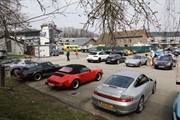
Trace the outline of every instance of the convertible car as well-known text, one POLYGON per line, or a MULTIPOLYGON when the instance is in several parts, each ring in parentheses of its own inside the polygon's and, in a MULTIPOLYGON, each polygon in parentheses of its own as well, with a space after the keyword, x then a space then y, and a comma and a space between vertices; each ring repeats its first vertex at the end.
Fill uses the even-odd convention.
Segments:
POLYGON ((144 104, 147 99, 150 95, 155 93, 156 89, 156 79, 153 77, 148 77, 144 74, 139 72, 134 71, 130 71, 122 70, 123 71, 119 71, 113 74, 102 84, 97 87, 94 91, 92 96, 93 104, 96 106, 94 107, 98 107, 114 112, 119 115, 122 114, 126 114, 135 111, 139 113, 143 110, 144 104))
POLYGON ((95 80, 100 81, 102 77, 103 71, 102 69, 90 69, 84 65, 78 64, 70 64, 63 67, 58 71, 52 75, 46 80, 45 84, 53 87, 64 88, 66 88, 77 89, 80 85, 81 84, 89 82, 95 80))
POLYGON ((23 68, 17 72, 17 77, 21 78, 22 79, 26 79, 35 80, 37 81, 42 79, 42 77, 48 76, 48 77, 57 71, 61 68, 63 68, 57 64, 52 64, 51 62, 45 61, 38 61, 32 66, 27 66, 23 68))

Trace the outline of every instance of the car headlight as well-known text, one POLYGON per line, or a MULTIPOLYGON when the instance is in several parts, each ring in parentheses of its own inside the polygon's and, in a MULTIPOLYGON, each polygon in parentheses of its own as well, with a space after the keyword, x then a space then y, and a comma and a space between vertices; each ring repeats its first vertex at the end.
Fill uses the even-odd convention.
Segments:
POLYGON ((170 66, 171 64, 172 63, 167 63, 166 66, 170 66))
POLYGON ((159 63, 155 62, 156 65, 159 63))

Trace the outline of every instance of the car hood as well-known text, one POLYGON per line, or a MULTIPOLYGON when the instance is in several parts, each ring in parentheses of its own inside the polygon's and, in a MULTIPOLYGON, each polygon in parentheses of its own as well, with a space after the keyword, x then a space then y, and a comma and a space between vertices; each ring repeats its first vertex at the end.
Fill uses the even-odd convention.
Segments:
POLYGON ((99 93, 111 96, 116 97, 120 97, 122 94, 126 89, 114 86, 112 86, 105 84, 101 84, 103 85, 98 86, 97 92, 99 92, 99 93))
POLYGON ((137 63, 141 61, 140 59, 127 59, 126 62, 131 63, 137 63))
POLYGON ((157 61, 159 60, 155 61, 159 64, 167 64, 172 62, 170 61, 157 61))

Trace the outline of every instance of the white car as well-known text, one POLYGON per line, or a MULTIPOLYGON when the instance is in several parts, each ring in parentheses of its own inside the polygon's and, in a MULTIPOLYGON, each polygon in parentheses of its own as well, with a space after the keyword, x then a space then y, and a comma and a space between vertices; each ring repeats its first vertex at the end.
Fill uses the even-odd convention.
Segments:
POLYGON ((107 54, 103 51, 91 51, 88 55, 87 57, 87 61, 90 62, 95 62, 93 61, 99 62, 107 60, 105 59, 110 55, 108 54, 107 54))

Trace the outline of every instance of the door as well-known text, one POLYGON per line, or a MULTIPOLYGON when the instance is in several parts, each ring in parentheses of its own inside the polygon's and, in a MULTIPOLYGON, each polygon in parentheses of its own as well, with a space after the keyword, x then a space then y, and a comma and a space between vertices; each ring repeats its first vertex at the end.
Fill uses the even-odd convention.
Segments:
POLYGON ((88 82, 92 80, 93 80, 95 75, 94 74, 89 68, 85 67, 84 67, 80 69, 80 78, 82 82, 83 83, 88 82))

